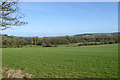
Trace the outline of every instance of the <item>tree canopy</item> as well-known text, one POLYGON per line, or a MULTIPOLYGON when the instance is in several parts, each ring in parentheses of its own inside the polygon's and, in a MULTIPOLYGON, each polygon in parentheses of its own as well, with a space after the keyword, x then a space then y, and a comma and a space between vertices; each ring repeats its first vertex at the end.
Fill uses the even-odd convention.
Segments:
POLYGON ((23 14, 19 12, 18 1, 16 0, 15 1, 11 0, 2 0, 2 2, 0 2, 0 30, 4 30, 13 26, 20 26, 26 24, 28 23, 20 20, 22 19, 20 18, 24 18, 24 14, 23 14))

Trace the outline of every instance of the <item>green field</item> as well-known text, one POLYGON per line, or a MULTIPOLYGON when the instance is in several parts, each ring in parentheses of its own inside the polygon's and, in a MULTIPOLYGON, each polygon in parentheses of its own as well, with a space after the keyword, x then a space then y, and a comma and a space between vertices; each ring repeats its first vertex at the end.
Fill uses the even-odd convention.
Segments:
POLYGON ((44 78, 117 78, 118 76, 118 45, 116 44, 112 44, 110 45, 99 45, 95 46, 71 47, 60 46, 56 47, 39 47, 41 46, 33 47, 14 48, 3 48, 3 52, 2 56, 3 60, 3 67, 8 67, 12 69, 19 69, 23 70, 28 73, 35 75, 35 77, 44 78))

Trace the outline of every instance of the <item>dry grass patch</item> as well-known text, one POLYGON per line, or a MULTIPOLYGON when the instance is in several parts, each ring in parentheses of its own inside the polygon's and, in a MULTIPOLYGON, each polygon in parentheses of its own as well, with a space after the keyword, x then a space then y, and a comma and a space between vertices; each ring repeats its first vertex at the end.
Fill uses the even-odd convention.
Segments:
POLYGON ((31 74, 25 73, 25 72, 21 70, 17 70, 6 68, 2 68, 2 78, 32 78, 34 76, 31 74))

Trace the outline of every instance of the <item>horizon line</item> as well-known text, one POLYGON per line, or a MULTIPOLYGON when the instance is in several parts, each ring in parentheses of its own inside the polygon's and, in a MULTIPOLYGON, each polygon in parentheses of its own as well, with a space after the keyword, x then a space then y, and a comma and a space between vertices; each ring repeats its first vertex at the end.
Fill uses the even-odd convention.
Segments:
MULTIPOLYGON (((92 33, 87 32, 89 33, 85 32, 87 33, 78 33, 70 35, 65 35, 53 36, 42 36, 44 37, 36 36, 18 36, 6 34, 2 34, 2 32, 0 35, 5 35, 17 37, 41 37, 39 38, 48 37, 61 37, 68 36, 72 36, 82 34, 97 34, 97 31, 96 33, 92 32, 94 33, 90 32, 92 33)), ((120 31, 116 31, 118 32, 103 32, 105 33, 101 32, 101 34, 102 34, 106 33, 104 34, 111 33, 120 33, 120 31)), ((98 33, 100 33, 99 31, 98 33)))

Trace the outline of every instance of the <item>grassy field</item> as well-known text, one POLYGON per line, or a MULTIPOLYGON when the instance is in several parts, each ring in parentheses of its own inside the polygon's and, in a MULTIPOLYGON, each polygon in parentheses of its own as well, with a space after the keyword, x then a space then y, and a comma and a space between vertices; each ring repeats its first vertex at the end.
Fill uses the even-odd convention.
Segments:
POLYGON ((33 47, 15 48, 4 48, 3 51, 3 67, 8 67, 14 69, 20 69, 31 74, 35 75, 35 77, 46 78, 86 78, 117 78, 118 76, 118 45, 116 44, 112 44, 110 45, 99 45, 95 46, 71 47, 67 47, 63 46, 55 47, 49 47, 45 48, 41 47, 33 47))

